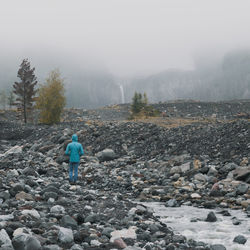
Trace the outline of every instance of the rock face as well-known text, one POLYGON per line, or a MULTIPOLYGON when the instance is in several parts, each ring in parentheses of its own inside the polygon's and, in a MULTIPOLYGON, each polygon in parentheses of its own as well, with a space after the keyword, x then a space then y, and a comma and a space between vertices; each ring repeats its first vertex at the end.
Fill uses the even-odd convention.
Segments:
MULTIPOLYGON (((160 222, 148 208, 131 201, 160 201, 171 207, 177 207, 186 204, 208 208, 222 207, 243 208, 248 216, 250 212, 250 193, 249 189, 250 167, 249 120, 237 119, 231 122, 217 120, 211 123, 202 121, 180 127, 166 128, 150 123, 119 121, 99 121, 63 123, 55 126, 29 125, 25 126, 6 122, 0 122, 0 211, 0 249, 73 249, 189 249, 199 249, 201 242, 189 241, 184 237, 176 234, 166 225, 160 222), (64 156, 65 147, 70 140, 72 133, 76 133, 85 150, 85 155, 81 160, 79 168, 79 179, 77 185, 71 185, 68 181, 68 158, 64 156)), ((207 246, 204 242, 203 249, 226 249, 221 245, 207 246)), ((207 221, 216 221, 216 214, 210 213, 207 217, 207 221)), ((242 240, 239 236, 236 240, 241 245, 242 240)), ((234 219, 233 224, 240 222, 234 219)))

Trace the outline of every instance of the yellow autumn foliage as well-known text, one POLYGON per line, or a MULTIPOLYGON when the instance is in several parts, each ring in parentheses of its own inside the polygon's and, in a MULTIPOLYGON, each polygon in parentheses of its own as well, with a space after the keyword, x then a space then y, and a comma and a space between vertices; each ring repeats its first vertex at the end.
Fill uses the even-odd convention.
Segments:
POLYGON ((66 103, 66 99, 64 93, 65 92, 64 87, 63 79, 61 78, 59 70, 54 70, 50 72, 49 76, 46 80, 45 84, 39 88, 38 95, 36 102, 36 107, 40 110, 40 114, 39 119, 41 123, 50 124, 52 124, 60 122, 60 118, 63 111, 63 109, 66 103))

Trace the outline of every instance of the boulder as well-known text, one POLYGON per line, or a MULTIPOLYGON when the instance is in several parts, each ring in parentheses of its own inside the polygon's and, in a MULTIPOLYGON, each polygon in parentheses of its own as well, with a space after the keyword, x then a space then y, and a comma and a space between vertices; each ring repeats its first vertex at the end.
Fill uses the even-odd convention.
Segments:
POLYGON ((217 218, 215 214, 213 213, 215 212, 209 212, 209 214, 207 216, 206 221, 209 222, 213 222, 217 221, 217 218))
POLYGON ((240 244, 245 244, 247 240, 243 235, 239 235, 235 237, 233 241, 234 242, 240 244))
POLYGON ((97 155, 96 155, 99 160, 102 161, 109 161, 114 159, 118 157, 116 156, 115 152, 111 149, 105 149, 102 151, 97 153, 97 155))
POLYGON ((73 231, 70 229, 62 227, 59 228, 58 237, 60 242, 65 244, 70 243, 72 243, 74 239, 73 235, 73 231))

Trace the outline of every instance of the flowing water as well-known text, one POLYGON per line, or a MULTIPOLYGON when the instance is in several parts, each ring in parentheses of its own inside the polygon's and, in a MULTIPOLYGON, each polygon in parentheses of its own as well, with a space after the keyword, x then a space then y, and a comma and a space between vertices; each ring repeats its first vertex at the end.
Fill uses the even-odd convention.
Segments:
POLYGON ((175 208, 165 207, 163 203, 149 202, 151 203, 142 203, 145 205, 153 209, 154 211, 154 215, 161 217, 161 221, 165 223, 175 231, 175 233, 179 233, 187 237, 187 239, 192 239, 197 241, 201 241, 210 244, 223 244, 227 250, 250 250, 250 218, 243 211, 239 210, 234 210, 226 209, 232 216, 224 216, 218 213, 223 209, 208 209, 198 208, 190 206, 183 206, 175 208), (242 235, 246 237, 247 241, 244 245, 241 245, 233 242, 233 239, 238 235, 242 235), (209 222, 203 221, 207 218, 207 214, 212 211, 216 214, 217 220, 216 222, 209 222), (235 217, 242 223, 239 225, 233 225, 233 217, 235 217), (191 220, 195 220, 197 222, 191 222, 191 220))

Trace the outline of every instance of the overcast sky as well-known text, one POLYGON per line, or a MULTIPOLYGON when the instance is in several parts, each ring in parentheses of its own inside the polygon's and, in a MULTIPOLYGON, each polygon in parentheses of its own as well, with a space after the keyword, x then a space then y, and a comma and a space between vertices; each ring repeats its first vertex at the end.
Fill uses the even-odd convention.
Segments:
MULTIPOLYGON (((204 53, 215 57, 223 54, 230 50, 250 47, 250 0, 0 0, 0 51, 2 56, 9 55, 20 57, 28 57, 33 54, 45 56, 51 61, 57 61, 55 55, 61 54, 60 60, 71 60, 78 64, 99 65, 115 75, 122 76, 158 72, 170 68, 190 69, 194 67, 194 57, 204 53)), ((40 62, 36 57, 36 63, 40 62)))

